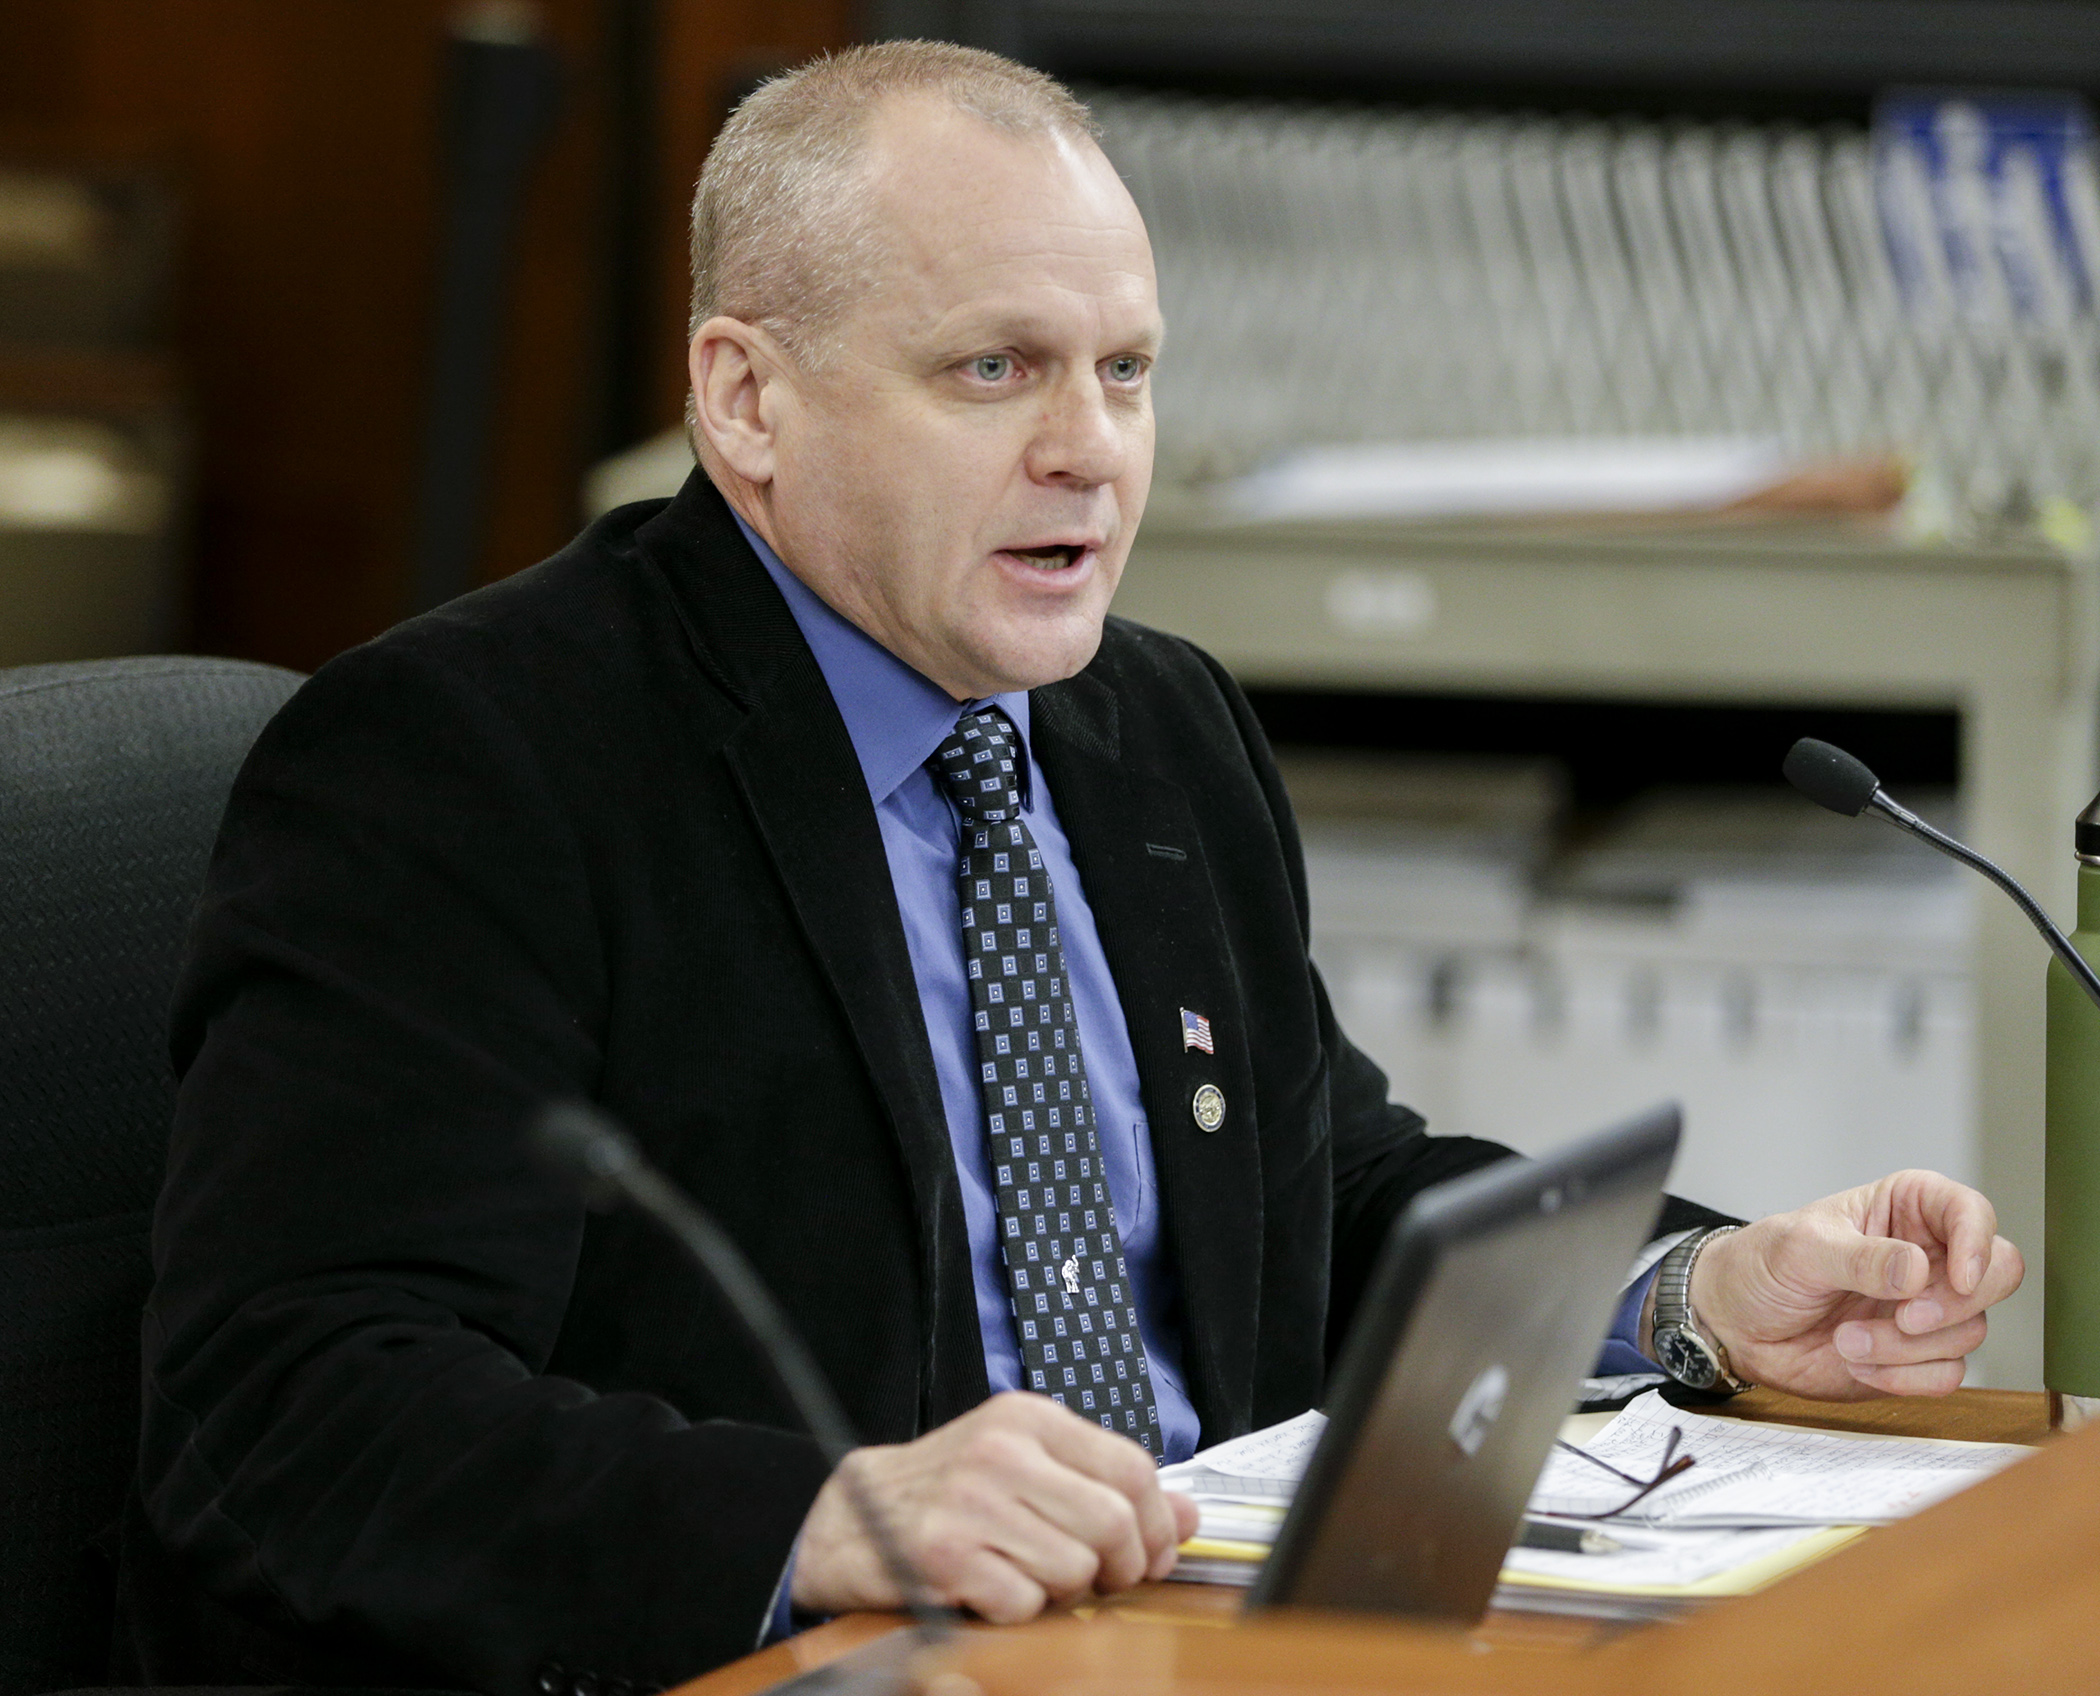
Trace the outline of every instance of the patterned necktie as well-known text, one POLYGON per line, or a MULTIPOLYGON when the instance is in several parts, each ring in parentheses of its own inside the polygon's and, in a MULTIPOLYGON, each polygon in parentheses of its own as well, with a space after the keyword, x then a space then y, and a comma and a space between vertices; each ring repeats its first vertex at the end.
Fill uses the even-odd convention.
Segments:
POLYGON ((1118 1230, 1109 1201, 1049 878, 1022 815, 1015 731, 997 708, 966 713, 929 762, 963 819, 959 875, 963 939, 1009 1296, 1029 1387, 1141 1443, 1158 1459, 1164 1446, 1118 1230))

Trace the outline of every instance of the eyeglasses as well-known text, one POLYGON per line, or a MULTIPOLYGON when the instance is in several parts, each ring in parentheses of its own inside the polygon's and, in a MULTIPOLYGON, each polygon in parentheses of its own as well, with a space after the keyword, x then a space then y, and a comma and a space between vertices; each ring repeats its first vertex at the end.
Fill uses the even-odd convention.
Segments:
POLYGON ((1669 1433, 1657 1471, 1652 1478, 1646 1480, 1625 1472, 1574 1444, 1556 1438, 1556 1446, 1608 1472, 1635 1488, 1635 1494, 1619 1506, 1603 1512, 1582 1514, 1563 1514, 1556 1517, 1571 1519, 1604 1520, 1624 1514, 1660 1487, 1690 1469, 1696 1462, 1690 1453, 1678 1454, 1682 1436, 1682 1428, 1672 1427, 1669 1433))

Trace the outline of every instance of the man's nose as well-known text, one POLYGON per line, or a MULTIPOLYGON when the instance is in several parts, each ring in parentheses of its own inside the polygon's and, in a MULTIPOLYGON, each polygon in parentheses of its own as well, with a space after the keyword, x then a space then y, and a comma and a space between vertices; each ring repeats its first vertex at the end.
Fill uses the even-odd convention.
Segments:
POLYGON ((1089 369, 1056 386, 1048 398, 1029 452, 1029 471, 1035 481, 1094 486, 1114 481, 1127 466, 1130 447, 1128 427, 1112 408, 1098 374, 1089 369))

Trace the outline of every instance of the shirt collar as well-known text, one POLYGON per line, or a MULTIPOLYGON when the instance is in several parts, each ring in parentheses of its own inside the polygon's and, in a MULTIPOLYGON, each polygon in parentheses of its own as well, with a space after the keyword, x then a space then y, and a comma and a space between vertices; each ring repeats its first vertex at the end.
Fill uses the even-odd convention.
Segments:
POLYGON ((1016 691, 961 704, 825 603, 785 565, 767 543, 737 515, 736 523, 787 602, 841 713, 874 802, 879 806, 938 750, 964 712, 990 705, 1001 708, 1013 723, 1020 742, 1023 809, 1031 808, 1027 743, 1031 728, 1028 692, 1016 691))

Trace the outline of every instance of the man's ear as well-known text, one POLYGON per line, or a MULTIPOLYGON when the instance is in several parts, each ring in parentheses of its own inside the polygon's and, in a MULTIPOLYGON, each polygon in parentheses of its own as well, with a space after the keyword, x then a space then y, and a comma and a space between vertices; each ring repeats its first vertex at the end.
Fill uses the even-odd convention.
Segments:
POLYGON ((698 431, 729 471, 747 483, 761 487, 772 482, 775 469, 775 425, 782 372, 777 349, 762 329, 732 318, 717 316, 701 324, 689 346, 689 367, 698 431))

